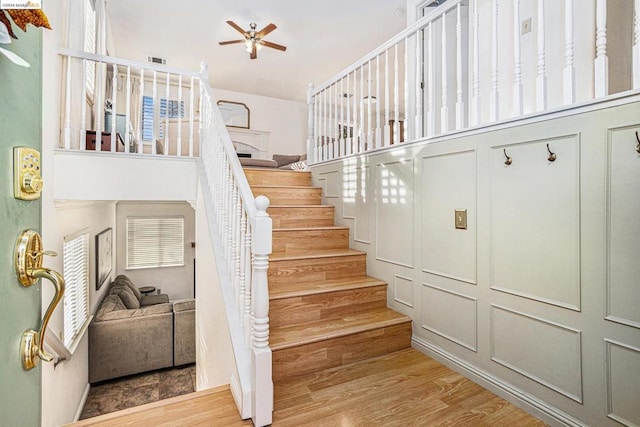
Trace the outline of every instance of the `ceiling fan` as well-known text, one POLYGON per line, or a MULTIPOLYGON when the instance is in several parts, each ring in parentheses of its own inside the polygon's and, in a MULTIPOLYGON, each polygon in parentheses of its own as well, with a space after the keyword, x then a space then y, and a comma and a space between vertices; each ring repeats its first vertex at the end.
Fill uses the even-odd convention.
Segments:
POLYGON ((282 51, 286 51, 286 47, 282 45, 263 40, 263 38, 277 28, 275 24, 271 23, 259 31, 256 31, 257 23, 250 23, 250 30, 246 31, 244 30, 233 21, 226 21, 228 24, 243 35, 245 39, 233 40, 219 42, 220 45, 224 45, 240 43, 244 43, 246 49, 250 54, 250 59, 257 59, 257 51, 263 46, 264 46, 282 51))

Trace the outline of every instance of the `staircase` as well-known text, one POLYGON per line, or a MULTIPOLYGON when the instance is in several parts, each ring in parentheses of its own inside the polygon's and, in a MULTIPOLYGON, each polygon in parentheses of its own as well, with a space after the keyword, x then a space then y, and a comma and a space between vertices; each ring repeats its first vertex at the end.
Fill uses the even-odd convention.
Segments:
POLYGON ((299 375, 355 362, 410 347, 411 331, 411 319, 387 308, 387 283, 366 275, 366 253, 349 249, 349 228, 334 226, 334 206, 322 204, 322 189, 311 185, 311 172, 271 170, 246 168, 245 173, 254 195, 265 195, 272 201, 268 210, 273 222, 273 249, 268 270, 270 306, 270 344, 273 356, 273 382, 299 375))

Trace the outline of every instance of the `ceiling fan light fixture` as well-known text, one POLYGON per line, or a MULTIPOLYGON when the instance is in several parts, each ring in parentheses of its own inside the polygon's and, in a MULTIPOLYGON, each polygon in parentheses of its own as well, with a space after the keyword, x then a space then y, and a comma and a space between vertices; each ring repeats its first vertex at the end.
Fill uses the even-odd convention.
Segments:
POLYGON ((365 96, 364 98, 363 96, 362 102, 365 104, 376 104, 377 102, 377 98, 374 96, 365 96))

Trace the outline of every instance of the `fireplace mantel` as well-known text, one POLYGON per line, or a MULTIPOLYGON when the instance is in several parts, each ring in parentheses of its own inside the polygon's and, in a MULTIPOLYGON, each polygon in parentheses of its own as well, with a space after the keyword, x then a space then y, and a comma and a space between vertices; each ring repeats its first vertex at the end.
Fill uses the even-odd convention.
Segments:
POLYGON ((250 153, 253 158, 268 159, 268 148, 270 132, 266 131, 252 130, 228 127, 228 131, 235 148, 238 153, 250 153))

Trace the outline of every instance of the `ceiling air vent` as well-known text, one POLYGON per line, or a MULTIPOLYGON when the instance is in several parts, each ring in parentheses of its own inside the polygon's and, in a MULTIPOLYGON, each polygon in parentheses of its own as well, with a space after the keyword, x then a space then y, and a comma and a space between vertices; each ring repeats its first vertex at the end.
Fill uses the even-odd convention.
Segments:
POLYGON ((149 56, 147 58, 149 62, 157 64, 166 65, 166 59, 157 57, 149 56))

